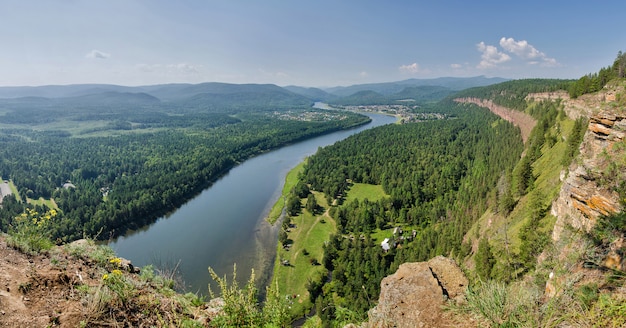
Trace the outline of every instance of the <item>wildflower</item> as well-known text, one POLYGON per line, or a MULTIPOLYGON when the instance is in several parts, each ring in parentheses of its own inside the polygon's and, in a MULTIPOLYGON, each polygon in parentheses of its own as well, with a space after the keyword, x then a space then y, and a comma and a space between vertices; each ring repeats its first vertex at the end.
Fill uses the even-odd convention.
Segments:
POLYGON ((117 257, 111 259, 110 258, 109 263, 114 264, 114 265, 119 267, 120 265, 121 267, 121 258, 117 257))
POLYGON ((108 274, 104 274, 102 277, 102 280, 106 280, 110 277, 109 276, 108 274))
POLYGON ((122 274, 122 271, 118 269, 114 269, 111 273, 114 275, 119 276, 123 275, 122 274))

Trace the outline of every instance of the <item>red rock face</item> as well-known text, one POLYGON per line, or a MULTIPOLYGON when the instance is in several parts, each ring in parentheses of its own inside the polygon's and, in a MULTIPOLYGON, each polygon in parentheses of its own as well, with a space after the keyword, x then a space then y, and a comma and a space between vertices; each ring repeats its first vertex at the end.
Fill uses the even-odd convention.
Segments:
POLYGON ((536 120, 529 115, 525 113, 507 108, 496 104, 491 100, 469 97, 467 98, 460 98, 454 99, 455 102, 464 103, 471 103, 488 109, 495 114, 519 127, 521 132, 524 143, 528 140, 531 131, 536 124, 536 120))
POLYGON ((593 115, 589 119, 589 125, 580 148, 580 157, 570 165, 568 176, 564 181, 558 198, 552 205, 552 214, 558 218, 553 231, 553 239, 558 240, 565 226, 570 226, 574 228, 588 232, 592 229, 599 217, 616 213, 622 210, 618 194, 613 189, 619 181, 623 181, 626 176, 626 172, 622 172, 619 168, 613 172, 608 170, 609 167, 619 165, 626 152, 621 146, 626 133, 626 117, 617 110, 606 110, 593 115))

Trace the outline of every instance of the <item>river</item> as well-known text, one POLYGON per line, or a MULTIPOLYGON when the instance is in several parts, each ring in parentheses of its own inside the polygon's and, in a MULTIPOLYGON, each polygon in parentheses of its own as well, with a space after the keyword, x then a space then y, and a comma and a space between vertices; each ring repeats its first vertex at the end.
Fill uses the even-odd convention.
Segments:
POLYGON ((231 275, 235 262, 237 266, 237 278, 241 287, 247 281, 252 268, 263 286, 271 274, 277 243, 277 229, 264 221, 271 208, 280 196, 286 175, 292 168, 317 151, 318 147, 327 146, 363 130, 395 122, 394 117, 377 114, 366 114, 373 119, 369 124, 348 130, 340 131, 306 140, 254 157, 235 167, 204 191, 169 215, 140 230, 132 231, 110 242, 109 246, 121 257, 131 260, 134 265, 143 266, 149 264, 169 270, 176 269, 177 275, 187 291, 196 292, 207 295, 209 282, 214 292, 219 292, 208 273, 208 267, 212 267, 219 276, 231 275))

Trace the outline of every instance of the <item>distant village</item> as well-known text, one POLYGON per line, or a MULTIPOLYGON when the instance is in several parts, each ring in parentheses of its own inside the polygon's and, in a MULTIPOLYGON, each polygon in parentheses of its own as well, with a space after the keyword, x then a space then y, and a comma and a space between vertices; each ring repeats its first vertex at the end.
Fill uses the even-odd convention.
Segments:
POLYGON ((283 120, 287 120, 304 121, 311 122, 334 121, 338 121, 347 118, 347 116, 336 112, 322 111, 285 111, 287 112, 279 111, 275 111, 269 115, 272 117, 277 118, 283 120))
POLYGON ((378 113, 396 116, 400 121, 402 123, 420 122, 430 120, 438 120, 447 118, 444 114, 438 113, 414 113, 412 110, 420 107, 416 105, 412 106, 402 105, 390 104, 388 105, 369 105, 347 106, 337 106, 337 109, 339 109, 363 113, 378 113))

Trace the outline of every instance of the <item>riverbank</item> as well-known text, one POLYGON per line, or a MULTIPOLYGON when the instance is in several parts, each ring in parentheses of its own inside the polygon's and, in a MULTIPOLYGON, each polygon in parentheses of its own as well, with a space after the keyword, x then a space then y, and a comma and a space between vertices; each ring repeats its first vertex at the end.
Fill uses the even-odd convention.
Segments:
POLYGON ((299 164, 287 173, 281 195, 277 202, 273 206, 268 215, 266 219, 267 222, 273 225, 278 221, 285 212, 286 202, 288 196, 292 189, 296 184, 298 180, 298 176, 302 171, 306 162, 306 160, 299 164))
POLYGON ((200 293, 204 295, 208 294, 207 285, 211 284, 214 291, 218 288, 208 275, 207 268, 212 267, 218 275, 232 277, 233 264, 237 264, 237 279, 241 286, 245 284, 252 269, 259 281, 258 288, 265 289, 275 263, 279 227, 272 227, 267 220, 268 214, 277 201, 284 202, 281 198, 288 173, 316 152, 318 148, 330 145, 362 131, 382 125, 395 123, 395 118, 387 116, 370 114, 372 123, 349 130, 344 130, 320 136, 256 156, 236 166, 199 195, 168 215, 158 219, 155 223, 109 242, 110 246, 121 256, 140 266, 151 264, 172 268, 177 267, 186 290, 200 293))
POLYGON ((323 246, 336 231, 336 221, 329 216, 328 211, 329 206, 323 193, 312 191, 319 206, 319 212, 313 214, 304 208, 307 199, 301 199, 303 207, 302 212, 297 216, 291 218, 291 224, 287 232, 288 239, 286 248, 279 242, 276 247, 276 258, 274 264, 273 276, 272 280, 277 281, 279 290, 283 294, 287 294, 291 302, 291 314, 295 317, 302 316, 310 311, 313 305, 310 299, 307 287, 307 282, 327 273, 322 264, 323 256, 323 246))

